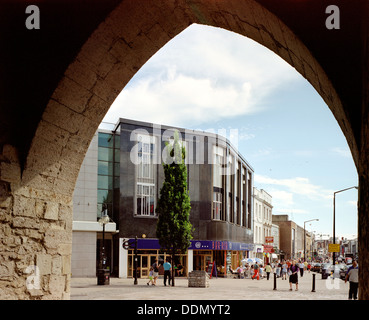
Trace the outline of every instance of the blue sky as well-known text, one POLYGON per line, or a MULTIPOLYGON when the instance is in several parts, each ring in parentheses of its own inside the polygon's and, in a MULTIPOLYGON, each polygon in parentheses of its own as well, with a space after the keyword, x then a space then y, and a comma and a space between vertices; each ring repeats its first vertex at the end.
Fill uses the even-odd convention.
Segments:
MULTIPOLYGON (((255 171, 255 186, 266 191, 273 197, 273 214, 288 214, 290 219, 303 227, 305 220, 320 219, 306 224, 306 228, 319 234, 332 234, 333 206, 333 192, 357 185, 358 180, 355 166, 345 138, 327 105, 311 85, 292 67, 268 49, 249 39, 222 29, 196 25, 192 25, 172 40, 152 57, 135 75, 117 98, 103 121, 114 123, 121 117, 193 129, 225 131, 231 140, 231 130, 237 130, 238 134, 234 142, 255 171)), ((353 189, 337 194, 336 199, 336 236, 355 237, 357 233, 357 190, 353 189)))

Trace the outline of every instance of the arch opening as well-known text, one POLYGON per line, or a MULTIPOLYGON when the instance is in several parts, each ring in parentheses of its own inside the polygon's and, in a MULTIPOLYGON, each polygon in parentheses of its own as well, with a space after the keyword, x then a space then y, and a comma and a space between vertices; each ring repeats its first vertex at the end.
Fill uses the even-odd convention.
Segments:
MULTIPOLYGON (((167 42, 194 22, 223 28, 249 37, 275 52, 289 63, 311 83, 330 107, 347 139, 356 164, 358 160, 357 147, 339 98, 327 76, 308 50, 294 34, 275 16, 253 1, 238 2, 228 1, 211 5, 204 1, 197 2, 183 5, 146 3, 139 7, 132 2, 124 2, 119 5, 88 39, 75 59, 69 66, 49 102, 38 127, 29 152, 25 169, 20 178, 19 165, 14 165, 18 178, 11 182, 12 200, 8 207, 12 210, 27 203, 32 211, 19 211, 24 225, 26 219, 33 234, 30 238, 35 244, 34 251, 22 258, 25 264, 40 261, 62 261, 67 263, 54 274, 48 270, 42 270, 43 279, 49 283, 47 294, 27 291, 30 296, 38 298, 47 295, 53 295, 58 298, 68 296, 70 267, 67 261, 71 256, 72 196, 77 175, 90 141, 109 107, 125 85, 147 60, 167 42), (46 224, 41 228, 35 225, 41 220, 46 224)), ((19 278, 25 278, 24 274, 19 278)))

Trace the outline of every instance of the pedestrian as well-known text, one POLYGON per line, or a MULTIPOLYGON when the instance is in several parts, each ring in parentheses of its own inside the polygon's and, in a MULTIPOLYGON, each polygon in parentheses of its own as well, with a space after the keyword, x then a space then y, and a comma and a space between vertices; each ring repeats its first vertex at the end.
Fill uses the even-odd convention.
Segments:
POLYGON ((353 299, 355 300, 357 299, 358 285, 359 285, 358 280, 358 266, 356 261, 354 260, 352 265, 348 270, 347 275, 346 273, 345 284, 349 279, 349 298, 347 299, 351 300, 353 299))
POLYGON ((154 270, 152 266, 150 267, 149 276, 149 280, 147 284, 148 285, 150 285, 150 282, 153 286, 154 285, 153 280, 153 275, 154 271, 152 270, 154 270))
POLYGON ((254 271, 254 276, 253 274, 252 279, 253 281, 256 276, 258 281, 259 279, 260 281, 259 271, 259 267, 256 261, 255 264, 252 266, 254 271))
POLYGON ((283 261, 283 263, 281 267, 282 276, 282 280, 286 280, 288 270, 288 266, 286 262, 287 261, 283 261))
POLYGON ((259 273, 260 279, 263 279, 264 275, 264 269, 262 264, 260 264, 259 269, 259 273))
POLYGON ((153 278, 154 280, 153 285, 156 285, 156 281, 158 277, 159 272, 159 268, 160 264, 159 266, 158 261, 156 258, 155 261, 152 266, 153 270, 153 278))
POLYGON ((249 277, 250 273, 250 268, 248 263, 246 263, 244 270, 245 279, 249 277))
POLYGON ((300 276, 303 277, 304 271, 304 264, 301 260, 298 266, 300 271, 300 276))
POLYGON ((281 269, 282 265, 280 261, 277 262, 276 272, 278 279, 281 275, 281 269))
POLYGON ((163 264, 164 272, 164 286, 166 286, 166 282, 168 277, 168 283, 170 287, 171 278, 171 274, 170 273, 171 269, 171 265, 168 258, 167 258, 165 263, 163 264))
POLYGON ((265 271, 267 275, 267 280, 269 280, 269 277, 272 270, 270 263, 268 263, 265 267, 265 271))
POLYGON ((293 260, 291 265, 289 268, 289 277, 290 291, 292 291, 292 283, 296 284, 296 291, 298 291, 298 276, 299 268, 295 261, 296 260, 293 260))

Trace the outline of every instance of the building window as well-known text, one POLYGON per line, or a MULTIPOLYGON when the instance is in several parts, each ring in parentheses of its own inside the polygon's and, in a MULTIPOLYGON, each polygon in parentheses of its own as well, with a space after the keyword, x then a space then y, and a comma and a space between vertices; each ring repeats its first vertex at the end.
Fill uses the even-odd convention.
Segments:
POLYGON ((213 149, 213 207, 213 213, 212 218, 215 220, 220 220, 225 221, 225 216, 223 208, 223 200, 224 188, 223 190, 224 178, 223 172, 224 168, 224 155, 225 149, 218 146, 214 146, 213 149))
POLYGON ((247 189, 246 182, 246 174, 245 170, 246 170, 243 166, 242 169, 242 174, 241 193, 241 203, 242 221, 242 226, 246 227, 247 226, 247 222, 246 205, 246 193, 247 189))
POLYGON ((248 171, 248 183, 247 188, 248 192, 247 193, 247 223, 247 228, 250 229, 251 229, 251 219, 252 215, 251 202, 251 190, 252 184, 251 177, 251 173, 252 172, 248 171))
POLYGON ((234 157, 230 151, 228 149, 228 164, 227 179, 227 184, 226 188, 228 196, 227 207, 227 221, 233 223, 234 223, 234 213, 235 215, 233 202, 234 186, 234 157))
POLYGON ((155 214, 155 188, 154 186, 149 184, 137 183, 137 215, 146 216, 154 216, 155 214))
POLYGON ((225 217, 223 217, 222 202, 223 204, 222 197, 222 191, 218 188, 214 187, 213 190, 213 220, 221 220, 225 217))
POLYGON ((116 134, 98 132, 98 172, 97 209, 97 220, 101 216, 101 212, 106 209, 108 210, 108 214, 112 219, 118 223, 119 219, 116 213, 118 214, 119 200, 119 192, 120 162, 120 136, 116 134))
POLYGON ((137 174, 136 193, 136 216, 156 216, 155 207, 156 209, 156 170, 157 166, 153 163, 156 155, 156 148, 155 137, 146 135, 139 134, 137 137, 138 141, 138 146, 137 150, 138 162, 136 165, 137 174))

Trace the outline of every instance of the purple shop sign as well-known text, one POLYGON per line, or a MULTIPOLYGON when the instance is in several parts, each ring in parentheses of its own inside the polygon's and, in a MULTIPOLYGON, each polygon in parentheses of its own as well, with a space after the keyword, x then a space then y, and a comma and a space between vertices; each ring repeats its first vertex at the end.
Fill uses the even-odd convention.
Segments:
MULTIPOLYGON (((188 250, 223 250, 246 251, 253 251, 254 245, 250 243, 244 243, 225 241, 200 240, 191 240, 191 244, 188 250)), ((138 239, 137 249, 161 249, 158 239, 138 239)))

